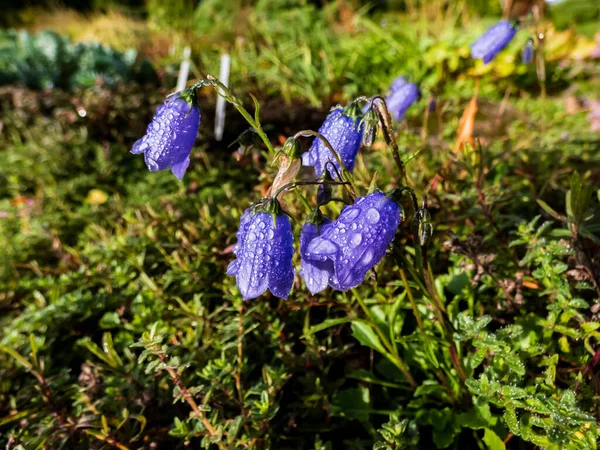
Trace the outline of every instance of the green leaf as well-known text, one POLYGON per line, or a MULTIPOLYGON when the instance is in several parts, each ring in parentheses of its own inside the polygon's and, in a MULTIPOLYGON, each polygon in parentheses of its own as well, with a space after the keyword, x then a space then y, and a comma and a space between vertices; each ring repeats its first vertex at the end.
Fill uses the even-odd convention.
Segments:
POLYGON ((489 450, 505 450, 506 447, 504 443, 496 433, 490 429, 486 427, 484 434, 483 440, 489 450))
POLYGON ((518 421, 515 409, 511 405, 507 405, 503 418, 509 429, 513 434, 518 436, 520 433, 519 421, 518 421))
POLYGON ((358 340, 361 345, 367 346, 383 354, 387 353, 380 340, 373 328, 373 326, 368 323, 362 321, 354 320, 352 322, 352 328, 353 336, 358 340))
POLYGON ((483 361, 485 358, 488 352, 488 348, 487 347, 483 347, 479 349, 471 356, 469 363, 470 367, 473 369, 477 368, 483 361))
POLYGON ((400 389, 407 389, 406 386, 388 381, 380 379, 373 373, 363 369, 359 369, 349 373, 345 376, 351 379, 355 379, 383 386, 400 389))
POLYGON ((260 127, 260 104, 256 98, 252 93, 249 93, 249 94, 253 101, 255 108, 255 112, 254 116, 255 124, 260 127))
POLYGON ((359 387, 340 391, 333 397, 331 408, 331 414, 334 416, 346 417, 350 419, 355 419, 366 422, 369 418, 370 402, 370 396, 369 389, 364 386, 359 386, 359 387))
POLYGON ((303 338, 324 330, 328 328, 332 327, 346 323, 350 322, 354 319, 348 318, 338 318, 334 319, 328 319, 317 325, 311 326, 308 330, 302 337, 303 338))
POLYGON ((560 214, 553 209, 545 202, 539 199, 538 198, 537 202, 542 209, 557 220, 565 222, 568 221, 566 217, 560 214))
POLYGON ((8 347, 0 345, 0 351, 3 351, 7 353, 15 359, 24 366, 27 371, 31 370, 32 368, 32 364, 24 358, 24 357, 14 350, 8 347))
POLYGON ((103 349, 109 361, 111 366, 115 368, 123 366, 122 360, 117 353, 114 347, 112 336, 110 332, 105 332, 102 341, 103 349))

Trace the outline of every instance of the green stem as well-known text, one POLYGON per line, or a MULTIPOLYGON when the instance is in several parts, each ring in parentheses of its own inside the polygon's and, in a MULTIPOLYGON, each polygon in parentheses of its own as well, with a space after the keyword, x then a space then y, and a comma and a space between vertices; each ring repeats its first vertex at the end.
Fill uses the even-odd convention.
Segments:
MULTIPOLYGON (((206 80, 200 80, 193 84, 191 88, 195 89, 207 85, 214 87, 218 95, 222 97, 228 102, 232 104, 260 137, 268 149, 270 153, 275 154, 275 150, 266 134, 263 130, 258 119, 258 114, 255 114, 255 118, 253 118, 243 105, 232 93, 225 85, 216 78, 210 75, 207 75, 206 80)), ((254 101, 258 111, 258 103, 256 99, 252 97, 254 101)))
POLYGON ((352 183, 352 177, 350 173, 346 168, 341 157, 337 151, 333 147, 327 139, 321 134, 317 132, 310 130, 304 130, 297 132, 293 138, 313 136, 321 140, 323 143, 334 156, 336 160, 340 166, 341 170, 340 178, 344 181, 348 180, 350 187, 351 191, 349 193, 352 198, 356 198, 357 194, 355 189, 352 183))
POLYGON ((289 183, 279 188, 271 197, 275 199, 278 198, 279 194, 284 191, 288 189, 292 189, 298 186, 315 185, 325 184, 334 185, 348 185, 350 182, 343 181, 339 182, 326 180, 319 181, 298 181, 289 183))
POLYGON ((418 311, 416 303, 405 272, 401 266, 400 270, 400 274, 412 308, 414 316, 417 322, 419 328, 421 332, 425 332, 424 326, 422 320, 418 311))
POLYGON ((375 322, 373 317, 369 309, 355 289, 353 289, 354 296, 360 305, 368 319, 373 325, 375 331, 385 347, 387 351, 385 355, 404 375, 411 386, 416 389, 417 385, 412 375, 394 347, 387 338, 380 328, 375 322))

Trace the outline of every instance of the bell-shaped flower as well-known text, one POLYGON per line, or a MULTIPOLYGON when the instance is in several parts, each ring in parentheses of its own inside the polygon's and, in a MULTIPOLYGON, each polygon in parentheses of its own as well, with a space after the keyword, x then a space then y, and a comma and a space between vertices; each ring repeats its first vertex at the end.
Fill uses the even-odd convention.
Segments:
MULTIPOLYGON (((361 144, 363 128, 360 123, 360 116, 354 116, 346 112, 344 108, 338 107, 331 111, 317 132, 327 139, 333 148, 339 155, 345 167, 348 171, 352 172, 354 168, 355 160, 361 144)), ((341 168, 336 158, 327 147, 320 138, 315 138, 308 152, 302 154, 302 161, 304 166, 314 166, 317 176, 320 178, 324 171, 328 170, 333 178, 337 179, 338 175, 328 162, 331 162, 341 174, 341 168)), ((357 105, 358 112, 360 113, 360 109, 357 105)))
POLYGON ((390 93, 394 93, 395 92, 404 86, 408 83, 405 77, 401 76, 399 76, 393 80, 390 86, 390 93))
POLYGON ((380 192, 375 192, 366 196, 358 198, 353 205, 345 207, 338 218, 322 229, 320 236, 313 238, 302 254, 305 259, 315 261, 328 262, 334 266, 330 274, 329 283, 335 289, 345 291, 362 283, 367 272, 375 266, 384 256, 388 247, 393 240, 402 217, 402 208, 391 198, 380 192))
POLYGON ((408 82, 402 77, 398 77, 392 84, 390 88, 390 94, 386 99, 386 103, 391 116, 396 120, 401 120, 404 116, 409 107, 417 101, 419 97, 419 90, 416 85, 408 82))
POLYGON ((145 135, 134 144, 131 153, 136 154, 144 153, 145 163, 150 171, 156 171, 170 169, 175 176, 181 180, 191 162, 189 156, 197 136, 200 122, 200 110, 197 104, 195 94, 192 90, 185 90, 180 93, 167 98, 165 102, 158 108, 152 121, 149 125, 145 135))
POLYGON ((319 224, 308 221, 303 225, 300 236, 300 245, 301 267, 300 274, 312 295, 324 290, 328 285, 333 272, 333 264, 331 260, 315 260, 307 258, 306 253, 308 247, 315 238, 319 237, 322 232, 330 225, 331 221, 327 218, 323 217, 319 224))
POLYGON ((509 21, 501 20, 490 28, 475 42, 471 45, 471 57, 478 59, 482 59, 485 64, 489 63, 494 57, 508 45, 513 38, 516 32, 516 28, 512 26, 509 21))
POLYGON ((235 260, 230 263, 227 269, 227 275, 236 276, 237 285, 244 300, 255 298, 261 295, 268 289, 274 296, 286 299, 291 291, 294 277, 294 269, 292 263, 292 258, 294 253, 292 227, 288 216, 282 213, 277 200, 270 200, 270 207, 251 209, 246 210, 241 219, 237 237, 238 241, 234 248, 235 260))
POLYGON ((522 60, 523 64, 530 64, 532 61, 534 56, 534 52, 533 43, 531 39, 528 41, 523 49, 522 54, 522 60))

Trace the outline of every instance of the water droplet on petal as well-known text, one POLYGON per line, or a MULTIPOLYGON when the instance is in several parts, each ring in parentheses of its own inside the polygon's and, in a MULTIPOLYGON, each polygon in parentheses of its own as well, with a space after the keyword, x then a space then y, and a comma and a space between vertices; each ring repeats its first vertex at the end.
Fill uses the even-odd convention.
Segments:
POLYGON ((359 209, 355 208, 350 208, 346 210, 345 210, 342 215, 341 214, 340 220, 348 223, 353 221, 354 220, 358 217, 360 213, 359 209))
POLYGON ((266 238, 270 240, 271 238, 272 240, 274 236, 274 232, 273 229, 269 229, 266 233, 266 238))
POLYGON ((359 233, 354 233, 350 238, 350 245, 354 248, 358 246, 362 241, 362 235, 359 233))
POLYGON ((363 256, 361 260, 362 263, 365 264, 369 264, 373 259, 374 254, 372 249, 368 249, 363 256))
POLYGON ((374 208, 372 208, 367 211, 366 216, 367 220, 372 224, 374 224, 378 223, 380 219, 380 216, 379 212, 374 208))
POLYGON ((310 243, 306 253, 311 256, 316 257, 321 260, 325 260, 326 256, 334 254, 337 252, 338 248, 335 244, 330 241, 326 239, 315 239, 310 243))

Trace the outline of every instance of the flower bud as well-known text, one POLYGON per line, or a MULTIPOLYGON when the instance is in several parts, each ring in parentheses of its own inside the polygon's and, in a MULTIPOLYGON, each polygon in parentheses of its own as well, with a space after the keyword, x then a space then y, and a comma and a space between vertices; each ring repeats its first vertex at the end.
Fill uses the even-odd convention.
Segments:
POLYGON ((362 145, 367 146, 371 146, 373 143, 377 134, 378 129, 379 125, 379 118, 375 110, 371 108, 366 113, 362 120, 361 124, 364 130, 363 132, 362 145))
POLYGON ((529 64, 532 62, 534 55, 533 42, 530 38, 527 43, 523 49, 522 56, 522 60, 523 64, 529 64))

